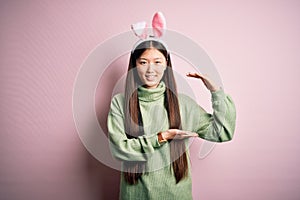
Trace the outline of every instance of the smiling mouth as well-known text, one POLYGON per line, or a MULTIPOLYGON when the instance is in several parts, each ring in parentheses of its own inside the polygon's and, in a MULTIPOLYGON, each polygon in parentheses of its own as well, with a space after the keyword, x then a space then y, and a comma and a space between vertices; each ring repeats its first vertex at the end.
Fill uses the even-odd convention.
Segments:
POLYGON ((146 80, 151 81, 152 81, 157 77, 154 75, 145 75, 146 79, 146 80))

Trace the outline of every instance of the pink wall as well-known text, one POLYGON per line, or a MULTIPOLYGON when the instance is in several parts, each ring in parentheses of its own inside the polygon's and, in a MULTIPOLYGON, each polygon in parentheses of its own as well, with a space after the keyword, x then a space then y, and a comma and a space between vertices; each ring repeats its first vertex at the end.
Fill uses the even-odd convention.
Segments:
MULTIPOLYGON (((116 199, 118 195, 119 172, 104 165, 92 156, 83 145, 77 133, 73 118, 72 107, 72 94, 74 81, 82 63, 89 53, 100 43, 112 36, 129 30, 129 24, 142 20, 150 20, 153 13, 159 10, 165 14, 169 28, 190 37, 202 47, 213 60, 225 86, 225 91, 231 95, 235 101, 237 109, 237 125, 234 140, 229 143, 218 144, 209 156, 199 161, 197 155, 201 139, 192 144, 193 190, 194 199, 222 200, 245 199, 300 199, 300 180, 299 165, 300 137, 299 118, 300 106, 299 102, 300 46, 300 2, 291 0, 257 1, 177 1, 137 0, 126 1, 77 1, 0 1, 0 39, 1 43, 0 54, 1 135, 0 142, 0 199, 10 200, 33 199, 116 199)), ((107 104, 109 97, 97 93, 97 99, 101 99, 107 104)), ((105 115, 99 114, 100 123, 105 123, 105 115)), ((118 64, 126 64, 126 59, 121 59, 118 64)), ((204 103, 210 101, 206 92, 205 97, 204 103)))

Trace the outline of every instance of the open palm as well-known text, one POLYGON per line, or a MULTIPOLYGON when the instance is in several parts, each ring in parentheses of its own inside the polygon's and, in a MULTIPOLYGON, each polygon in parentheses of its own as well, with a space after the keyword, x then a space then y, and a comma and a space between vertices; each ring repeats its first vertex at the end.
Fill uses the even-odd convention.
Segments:
POLYGON ((220 87, 219 87, 206 75, 201 74, 196 72, 188 72, 186 75, 189 77, 197 78, 202 80, 202 81, 206 87, 206 88, 212 92, 214 92, 220 89, 220 87))

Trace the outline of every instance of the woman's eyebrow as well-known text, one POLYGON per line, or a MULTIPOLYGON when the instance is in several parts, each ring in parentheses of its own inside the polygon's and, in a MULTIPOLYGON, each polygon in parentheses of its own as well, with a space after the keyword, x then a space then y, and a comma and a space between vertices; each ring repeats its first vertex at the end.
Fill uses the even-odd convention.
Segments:
MULTIPOLYGON (((154 58, 154 60, 159 60, 164 58, 161 57, 158 57, 154 58)), ((146 58, 141 57, 141 58, 138 59, 140 60, 149 60, 146 58)))

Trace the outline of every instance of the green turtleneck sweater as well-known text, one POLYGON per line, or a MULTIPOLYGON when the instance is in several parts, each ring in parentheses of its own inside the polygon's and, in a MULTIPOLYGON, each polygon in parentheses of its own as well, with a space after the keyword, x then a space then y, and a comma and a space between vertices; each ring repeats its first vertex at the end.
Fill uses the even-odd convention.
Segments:
MULTIPOLYGON (((157 88, 149 89, 142 87, 138 87, 138 97, 143 121, 144 135, 134 139, 128 139, 125 133, 124 116, 124 94, 118 94, 112 98, 108 120, 108 127, 110 143, 110 148, 113 156, 119 160, 124 161, 146 161, 146 173, 143 174, 136 185, 128 185, 121 174, 120 199, 136 199, 141 200, 148 199, 159 200, 157 199, 170 200, 188 200, 192 199, 192 192, 190 166, 189 162, 189 175, 176 184, 170 157, 170 142, 160 143, 158 141, 157 133, 168 130, 169 126, 167 112, 164 106, 164 99, 165 85, 162 81, 157 88)), ((222 89, 211 93, 212 99, 213 114, 208 113, 192 99, 186 95, 180 94, 178 96, 182 126, 182 130, 192 131, 198 133, 199 137, 206 140, 217 142, 231 141, 235 127, 236 113, 234 104, 230 96, 226 95, 222 89)), ((188 138, 185 145, 189 145, 188 138)), ((187 156, 189 156, 188 149, 187 150, 187 156)))

